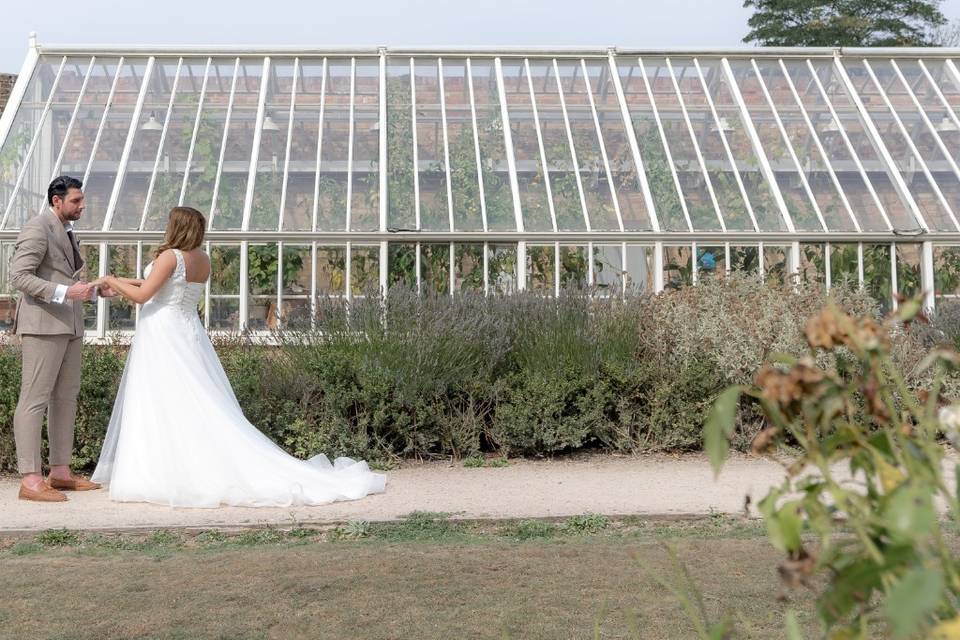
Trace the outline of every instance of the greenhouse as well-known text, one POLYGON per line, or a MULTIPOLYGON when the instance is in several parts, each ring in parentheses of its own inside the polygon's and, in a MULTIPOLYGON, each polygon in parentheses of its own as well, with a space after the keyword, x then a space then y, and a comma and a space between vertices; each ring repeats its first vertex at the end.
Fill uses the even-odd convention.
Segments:
MULTIPOLYGON (((32 40, 0 125, 0 326, 10 326, 15 299, 7 268, 20 225, 45 208, 46 184, 59 173, 83 179, 87 204, 78 232, 90 279, 106 273, 138 277, 153 255, 172 205, 195 206, 207 215, 213 271, 201 313, 211 331, 271 331, 297 319, 309 322, 319 299, 349 300, 401 287, 445 294, 471 290, 491 294, 530 290, 553 296, 578 287, 601 297, 656 292, 739 270, 786 282, 794 274, 829 288, 842 280, 861 284, 887 309, 902 296, 924 293, 929 309, 960 293, 960 51, 940 49, 748 49, 728 51, 654 51, 621 49, 309 49, 44 46, 32 40)), ((89 307, 88 336, 133 330, 138 310, 122 300, 102 300, 89 307)))

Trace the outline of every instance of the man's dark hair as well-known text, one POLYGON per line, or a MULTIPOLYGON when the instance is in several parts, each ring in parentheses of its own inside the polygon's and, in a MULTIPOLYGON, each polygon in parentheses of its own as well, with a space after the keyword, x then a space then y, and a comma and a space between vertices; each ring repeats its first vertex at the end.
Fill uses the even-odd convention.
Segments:
POLYGON ((55 178, 50 184, 48 188, 47 195, 48 204, 53 205, 53 196, 58 196, 63 200, 70 188, 82 189, 83 184, 81 180, 68 176, 63 175, 55 178))

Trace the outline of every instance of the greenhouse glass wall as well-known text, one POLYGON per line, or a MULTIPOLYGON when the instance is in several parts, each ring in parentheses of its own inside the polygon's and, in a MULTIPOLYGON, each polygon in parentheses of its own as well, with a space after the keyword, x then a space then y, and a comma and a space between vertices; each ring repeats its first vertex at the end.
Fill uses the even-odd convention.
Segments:
MULTIPOLYGON (((550 296, 575 286, 605 297, 659 291, 738 271, 786 281, 794 274, 828 288, 843 280, 861 284, 889 309, 899 297, 923 293, 928 309, 960 292, 960 51, 939 49, 757 49, 726 51, 399 49, 113 48, 42 46, 32 41, 0 126, 0 325, 11 323, 14 297, 6 270, 18 230, 26 219, 44 210, 46 184, 59 173, 83 178, 88 207, 77 227, 90 278, 107 273, 138 277, 160 239, 169 209, 179 203, 200 208, 208 217, 207 249, 214 263, 201 314, 210 331, 268 331, 298 319, 310 319, 321 298, 352 299, 400 286, 445 294, 534 290, 550 296)), ((102 300, 91 306, 86 328, 93 338, 134 329, 137 310, 121 300, 102 300)))

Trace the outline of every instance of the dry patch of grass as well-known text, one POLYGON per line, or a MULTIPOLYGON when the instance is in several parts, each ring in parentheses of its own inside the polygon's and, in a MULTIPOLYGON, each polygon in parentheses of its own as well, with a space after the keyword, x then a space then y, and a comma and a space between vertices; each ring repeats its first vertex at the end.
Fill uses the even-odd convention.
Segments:
MULTIPOLYGON (((160 532, 136 536, 79 535, 72 532, 46 532, 32 539, 19 539, 0 552, 0 581, 5 587, 0 605, 0 637, 75 638, 336 638, 580 638, 597 636, 604 638, 692 638, 692 629, 670 594, 649 577, 649 572, 669 578, 674 570, 663 546, 665 537, 690 569, 712 616, 734 611, 741 637, 783 638, 783 615, 787 606, 774 599, 780 588, 775 568, 779 558, 754 523, 737 523, 723 519, 658 525, 628 520, 611 522, 599 516, 584 516, 564 522, 457 524, 435 514, 419 514, 395 525, 355 524, 328 531, 260 529, 231 534, 213 531, 200 533, 160 532)), ((804 623, 813 625, 810 602, 797 602, 804 623)))

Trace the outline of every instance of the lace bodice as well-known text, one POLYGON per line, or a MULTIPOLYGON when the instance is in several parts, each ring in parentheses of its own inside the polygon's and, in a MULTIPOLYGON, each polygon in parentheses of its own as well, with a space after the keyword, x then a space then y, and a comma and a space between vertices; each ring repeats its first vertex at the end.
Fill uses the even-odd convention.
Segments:
MULTIPOLYGON (((205 287, 204 283, 188 282, 186 278, 186 270, 185 263, 181 250, 173 249, 177 262, 176 266, 170 277, 150 300, 145 304, 157 307, 173 307, 180 310, 196 314, 197 306, 204 294, 205 287)), ((144 278, 148 277, 153 267, 153 261, 144 270, 144 278)))

